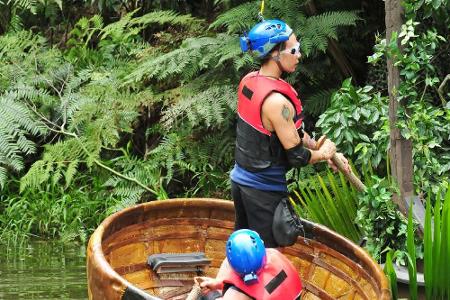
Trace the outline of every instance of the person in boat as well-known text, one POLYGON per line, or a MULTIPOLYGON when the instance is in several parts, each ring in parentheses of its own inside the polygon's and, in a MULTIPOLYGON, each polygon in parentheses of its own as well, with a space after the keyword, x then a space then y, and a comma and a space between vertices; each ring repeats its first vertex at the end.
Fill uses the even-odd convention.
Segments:
POLYGON ((271 248, 265 248, 264 243, 257 232, 246 229, 241 229, 231 234, 226 245, 226 257, 222 263, 216 278, 202 277, 198 277, 201 281, 200 286, 204 295, 200 299, 207 300, 219 299, 228 300, 270 300, 274 299, 290 300, 299 299, 302 289, 302 283, 299 275, 293 264, 278 250, 271 248))
MULTIPOLYGON (((272 232, 272 225, 276 207, 287 194, 286 172, 291 168, 301 167, 323 161, 327 161, 333 169, 338 170, 331 160, 336 151, 335 144, 328 139, 317 150, 317 143, 309 134, 302 129, 302 105, 294 88, 288 83, 280 78, 284 72, 291 73, 295 71, 301 57, 300 44, 292 30, 286 23, 280 20, 266 20, 257 24, 244 36, 240 38, 241 50, 254 52, 262 62, 259 70, 248 74, 241 80, 238 90, 238 113, 236 133, 235 165, 230 174, 233 201, 235 206, 235 230, 247 228, 257 231, 265 242, 266 247, 274 248, 279 246, 272 232)), ((339 153, 349 173, 348 161, 339 153)))

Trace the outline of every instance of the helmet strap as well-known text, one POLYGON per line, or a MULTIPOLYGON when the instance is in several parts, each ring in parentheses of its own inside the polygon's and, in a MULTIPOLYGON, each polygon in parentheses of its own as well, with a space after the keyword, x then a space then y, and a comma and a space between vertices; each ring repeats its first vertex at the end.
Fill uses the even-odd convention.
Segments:
POLYGON ((284 69, 282 65, 281 60, 280 54, 281 52, 284 48, 284 43, 279 43, 279 45, 277 45, 278 49, 278 51, 277 55, 272 57, 272 61, 273 59, 276 63, 278 67, 283 74, 284 70, 284 69))
POLYGON ((280 53, 279 53, 275 56, 271 57, 271 59, 275 61, 277 65, 281 72, 284 72, 284 69, 280 60, 280 53))

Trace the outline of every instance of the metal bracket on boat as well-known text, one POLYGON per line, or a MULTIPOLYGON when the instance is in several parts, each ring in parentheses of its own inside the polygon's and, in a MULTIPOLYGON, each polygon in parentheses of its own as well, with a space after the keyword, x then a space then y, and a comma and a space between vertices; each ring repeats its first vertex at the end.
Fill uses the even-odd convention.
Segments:
POLYGON ((158 274, 167 273, 190 272, 203 272, 205 268, 211 263, 210 259, 206 258, 205 254, 201 252, 197 252, 195 253, 173 253, 167 254, 165 253, 149 255, 148 260, 148 265, 158 274))

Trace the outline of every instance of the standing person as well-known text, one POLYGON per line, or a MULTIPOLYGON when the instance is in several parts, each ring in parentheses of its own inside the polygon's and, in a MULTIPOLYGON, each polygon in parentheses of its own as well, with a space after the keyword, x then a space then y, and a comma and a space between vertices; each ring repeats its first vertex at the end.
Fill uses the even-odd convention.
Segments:
POLYGON ((302 289, 302 284, 298 272, 290 261, 281 253, 275 249, 265 249, 264 243, 256 232, 246 229, 242 229, 231 234, 226 245, 226 257, 222 263, 216 278, 202 277, 196 278, 202 280, 200 286, 204 295, 202 299, 209 300, 215 299, 230 300, 294 300, 299 299, 302 289))
MULTIPOLYGON (((323 161, 328 161, 331 166, 336 169, 330 160, 336 151, 335 144, 328 139, 316 150, 316 141, 301 129, 302 119, 302 106, 293 87, 280 78, 283 72, 291 73, 295 71, 301 56, 299 43, 291 28, 281 20, 267 20, 255 25, 248 34, 240 39, 242 51, 255 51, 262 62, 259 70, 248 74, 241 80, 238 90, 238 116, 236 134, 235 165, 230 175, 231 179, 232 195, 235 207, 235 230, 246 228, 254 230, 260 234, 267 247, 277 247, 272 230, 274 212, 283 197, 287 197, 286 171, 293 167, 301 167, 323 161)), ((348 162, 342 157, 348 171, 348 162)))

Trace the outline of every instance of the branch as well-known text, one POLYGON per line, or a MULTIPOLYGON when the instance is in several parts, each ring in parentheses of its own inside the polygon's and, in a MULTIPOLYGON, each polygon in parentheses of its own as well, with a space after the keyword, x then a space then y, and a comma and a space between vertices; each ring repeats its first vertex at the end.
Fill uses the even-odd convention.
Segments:
POLYGON ((438 93, 444 107, 447 103, 443 95, 443 89, 447 82, 448 81, 450 80, 450 74, 447 74, 446 76, 440 85, 438 89, 438 93))
MULTIPOLYGON (((46 127, 51 131, 72 137, 77 141, 84 152, 89 156, 90 152, 86 148, 84 144, 80 139, 78 135, 74 133, 65 131, 64 128, 57 125, 49 120, 44 116, 38 112, 35 108, 31 107, 30 108, 43 122, 46 127), (49 126, 49 124, 50 124, 60 129, 49 126)), ((119 177, 129 181, 133 182, 141 187, 145 190, 154 194, 157 195, 157 192, 136 179, 125 175, 107 166, 97 159, 94 159, 93 162, 100 167, 110 172, 119 177)))

